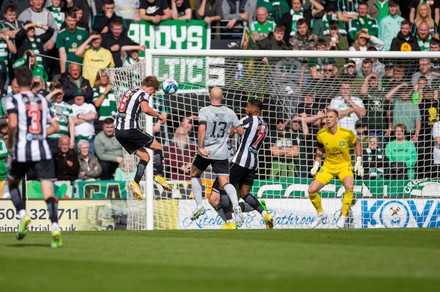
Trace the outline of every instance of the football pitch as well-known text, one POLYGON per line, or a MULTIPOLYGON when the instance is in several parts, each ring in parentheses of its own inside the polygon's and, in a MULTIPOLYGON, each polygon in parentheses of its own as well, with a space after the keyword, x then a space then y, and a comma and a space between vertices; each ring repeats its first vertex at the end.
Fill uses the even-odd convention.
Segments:
POLYGON ((205 291, 420 291, 438 291, 440 284, 440 229, 370 229, 366 230, 269 230, 205 231, 118 231, 96 232, 64 232, 63 237, 64 246, 59 249, 50 249, 50 233, 29 233, 23 241, 17 241, 13 233, 0 233, 0 291, 205 291))

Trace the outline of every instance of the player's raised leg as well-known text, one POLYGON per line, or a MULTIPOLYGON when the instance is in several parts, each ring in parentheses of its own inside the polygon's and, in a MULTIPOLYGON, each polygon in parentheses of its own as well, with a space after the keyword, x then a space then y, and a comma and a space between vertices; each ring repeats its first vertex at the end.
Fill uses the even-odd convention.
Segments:
MULTIPOLYGON (((165 178, 163 175, 163 167, 161 163, 157 163, 156 167, 157 175, 154 176, 154 181, 159 184, 165 189, 169 191, 172 191, 172 187, 167 183, 165 178)), ((155 154, 154 160, 163 160, 162 154, 162 145, 155 138, 148 148, 154 151, 155 152, 154 156, 155 154)))

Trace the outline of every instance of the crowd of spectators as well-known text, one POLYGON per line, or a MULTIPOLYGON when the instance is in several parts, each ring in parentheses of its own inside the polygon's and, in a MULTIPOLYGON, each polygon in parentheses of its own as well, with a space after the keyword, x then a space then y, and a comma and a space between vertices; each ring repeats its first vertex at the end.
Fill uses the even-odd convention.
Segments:
MULTIPOLYGON (((33 71, 33 90, 45 95, 50 102, 60 124, 60 132, 50 136, 49 140, 56 162, 59 179, 112 179, 122 163, 122 147, 115 141, 113 121, 117 105, 112 85, 102 69, 132 64, 139 61, 139 53, 146 46, 133 42, 127 35, 130 25, 141 20, 156 24, 170 19, 187 21, 197 19, 210 23, 222 21, 225 30, 242 31, 247 26, 252 37, 250 48, 260 50, 416 51, 439 51, 440 1, 408 0, 270 0, 141 0, 137 1, 107 0, 92 1, 82 0, 2 0, 0 4, 2 15, 0 25, 0 88, 2 95, 17 93, 14 69, 28 65, 33 71)), ((330 108, 338 110, 341 117, 340 125, 353 130, 365 140, 364 160, 372 163, 367 172, 370 179, 391 175, 382 170, 391 162, 403 169, 401 177, 412 178, 430 174, 426 169, 440 164, 438 93, 440 82, 440 64, 438 60, 422 59, 410 68, 399 62, 385 62, 372 58, 350 58, 338 60, 326 58, 298 59, 286 58, 273 64, 277 77, 288 85, 293 95, 301 98, 294 117, 279 119, 270 136, 270 154, 273 160, 268 178, 308 176, 301 159, 309 160, 313 158, 311 139, 322 126, 325 109, 330 108)), ((165 164, 173 179, 187 179, 190 159, 195 150, 191 131, 183 123, 169 133, 171 137, 163 153, 158 153, 155 165, 165 164)))

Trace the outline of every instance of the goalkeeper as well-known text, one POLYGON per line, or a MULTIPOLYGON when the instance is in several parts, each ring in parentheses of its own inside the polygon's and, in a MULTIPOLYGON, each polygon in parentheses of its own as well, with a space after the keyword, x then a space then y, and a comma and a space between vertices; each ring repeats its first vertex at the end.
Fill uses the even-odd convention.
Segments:
POLYGON ((356 136, 351 130, 339 127, 337 123, 339 119, 339 112, 333 109, 326 110, 325 119, 326 127, 320 130, 316 135, 317 145, 316 156, 314 165, 310 172, 315 177, 308 189, 309 197, 317 212, 317 218, 312 224, 312 228, 316 227, 328 217, 324 212, 321 203, 321 198, 318 192, 334 178, 337 176, 344 186, 346 191, 343 199, 342 214, 337 223, 337 228, 344 228, 347 217, 353 198, 353 189, 354 181, 350 155, 349 150, 351 144, 355 146, 356 160, 354 170, 357 175, 362 177, 364 172, 362 164, 362 152, 361 145, 356 136), (319 171, 322 158, 325 152, 325 160, 323 165, 319 171))

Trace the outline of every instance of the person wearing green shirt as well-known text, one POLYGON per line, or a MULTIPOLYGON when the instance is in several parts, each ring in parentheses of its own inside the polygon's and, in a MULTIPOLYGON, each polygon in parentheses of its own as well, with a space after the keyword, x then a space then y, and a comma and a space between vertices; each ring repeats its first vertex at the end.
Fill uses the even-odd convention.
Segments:
POLYGON ((78 57, 75 53, 77 49, 84 41, 88 39, 89 35, 88 31, 83 28, 77 26, 76 13, 72 11, 67 12, 65 18, 66 27, 60 30, 57 36, 56 42, 56 46, 59 52, 60 60, 60 67, 61 73, 65 73, 69 67, 71 62, 82 63, 82 58, 78 57))
POLYGON ((368 13, 371 18, 375 19, 380 23, 383 18, 389 15, 389 9, 388 11, 389 5, 389 1, 387 0, 368 0, 367 5, 368 3, 368 13))
POLYGON ((280 23, 281 18, 284 13, 288 13, 290 9, 287 0, 257 0, 257 6, 255 7, 265 7, 268 13, 268 19, 275 22, 276 24, 280 23))
POLYGON ((386 144, 385 151, 385 155, 389 161, 390 169, 390 173, 402 173, 394 166, 404 165, 406 169, 406 174, 408 179, 415 179, 415 166, 417 163, 418 154, 414 143, 405 139, 405 131, 406 127, 402 124, 397 124, 394 128, 396 139, 386 144))
POLYGON ((268 15, 267 11, 265 7, 258 7, 256 11, 256 13, 257 21, 251 22, 250 27, 250 31, 255 41, 258 41, 268 37, 269 33, 273 32, 275 25, 276 25, 274 21, 267 20, 268 16, 268 15))
POLYGON ((356 34, 360 31, 364 30, 368 30, 368 35, 378 37, 378 24, 377 20, 369 17, 368 14, 368 4, 364 2, 361 3, 359 3, 358 10, 358 16, 349 22, 349 35, 352 40, 356 40, 356 34))

